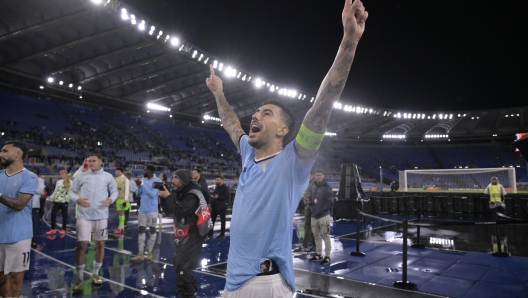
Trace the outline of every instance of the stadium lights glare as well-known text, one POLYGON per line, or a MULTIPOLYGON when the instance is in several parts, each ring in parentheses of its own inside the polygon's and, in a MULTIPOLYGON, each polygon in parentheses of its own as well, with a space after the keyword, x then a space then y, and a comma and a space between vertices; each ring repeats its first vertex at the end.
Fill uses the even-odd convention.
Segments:
POLYGON ((102 2, 102 0, 92 0, 93 3, 98 5, 99 4, 103 3, 102 2))
POLYGON ((218 66, 218 61, 216 60, 214 60, 213 64, 213 68, 215 68, 215 70, 218 66))
POLYGON ((44 89, 44 86, 40 86, 40 89, 44 89))
POLYGON ((407 137, 404 135, 383 135, 382 137, 386 139, 404 139, 407 137))
POLYGON ((138 29, 142 31, 144 30, 146 25, 145 26, 145 22, 143 19, 139 25, 138 24, 138 29))
POLYGON ((221 122, 221 119, 216 117, 213 117, 208 115, 204 115, 203 119, 204 118, 206 120, 216 121, 217 122, 221 122))
POLYGON ((172 118, 172 115, 168 116, 171 118, 172 118))
POLYGON ((337 136, 337 134, 332 132, 325 132, 325 136, 331 136, 329 137, 337 136))
POLYGON ((50 83, 53 83, 54 79, 51 77, 50 77, 46 80, 50 83))
POLYGON ((434 134, 436 135, 425 135, 425 138, 432 139, 445 139, 449 138, 449 135, 438 135, 434 134))
POLYGON ((171 39, 171 45, 175 46, 179 45, 179 39, 174 37, 171 39))
MULTIPOLYGON (((204 64, 208 64, 206 63, 208 62, 210 58, 208 57, 204 60, 204 64)), ((246 77, 246 75, 244 75, 243 81, 245 81, 246 77)))
POLYGON ((63 85, 63 81, 59 81, 59 85, 63 86, 61 85, 63 85))
POLYGON ((134 14, 131 14, 130 16, 131 22, 134 26, 136 23, 136 19, 134 14))
MULTIPOLYGON (((255 79, 255 85, 258 89, 259 88, 262 86, 262 80, 260 78, 256 78, 258 79, 255 79)), ((216 64, 216 61, 215 62, 216 64)))
POLYGON ((80 99, 82 99, 82 96, 79 96, 80 99))
POLYGON ((223 63, 220 63, 218 67, 218 70, 221 71, 222 71, 224 66, 223 63))
MULTIPOLYGON (((166 111, 170 111, 170 108, 157 104, 153 103, 148 103, 147 106, 147 108, 155 110, 166 111)), ((149 112, 148 110, 147 112, 149 112)))
POLYGON ((77 89, 80 90, 83 88, 80 86, 79 85, 77 89))

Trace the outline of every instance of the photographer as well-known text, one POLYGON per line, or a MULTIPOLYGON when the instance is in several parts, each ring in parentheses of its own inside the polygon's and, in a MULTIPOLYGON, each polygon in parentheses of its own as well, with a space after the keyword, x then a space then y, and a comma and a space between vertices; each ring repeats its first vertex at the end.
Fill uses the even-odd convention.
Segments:
POLYGON ((197 224, 198 218, 195 213, 200 207, 200 202, 205 202, 200 186, 192 181, 191 172, 188 170, 182 169, 175 172, 172 177, 173 191, 172 195, 166 188, 159 192, 163 208, 168 215, 172 215, 174 219, 174 223, 176 243, 175 250, 173 257, 173 262, 176 273, 176 282, 178 289, 176 295, 184 297, 193 297, 198 288, 197 280, 193 277, 192 272, 197 266, 203 242, 205 241, 207 234, 201 235, 197 224))
POLYGON ((144 170, 144 178, 135 180, 136 185, 138 186, 137 193, 140 198, 141 205, 139 209, 138 220, 139 231, 138 240, 138 249, 139 251, 137 255, 131 258, 132 261, 143 260, 144 258, 144 249, 146 238, 146 227, 149 226, 150 237, 148 243, 148 248, 147 259, 152 260, 152 252, 156 239, 156 226, 158 211, 158 190, 162 187, 162 183, 160 179, 154 175, 155 169, 154 165, 148 164, 144 170))

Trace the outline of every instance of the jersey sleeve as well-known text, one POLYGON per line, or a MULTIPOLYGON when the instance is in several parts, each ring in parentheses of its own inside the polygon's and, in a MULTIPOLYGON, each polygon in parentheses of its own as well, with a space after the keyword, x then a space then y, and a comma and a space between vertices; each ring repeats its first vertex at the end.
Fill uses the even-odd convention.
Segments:
POLYGON ((248 135, 243 135, 241 136, 239 146, 240 144, 240 150, 242 162, 242 168, 244 169, 247 165, 251 157, 251 152, 255 149, 249 144, 248 139, 249 139, 248 135))
POLYGON ((36 193, 38 186, 38 179, 36 175, 35 176, 31 175, 28 175, 23 179, 22 184, 19 193, 22 193, 34 195, 36 193))
POLYGON ((295 145, 296 141, 292 141, 285 147, 284 152, 287 156, 287 158, 292 164, 291 175, 293 175, 292 180, 297 184, 301 184, 305 181, 309 179, 309 174, 318 154, 311 158, 307 159, 302 159, 298 157, 295 151, 295 145))

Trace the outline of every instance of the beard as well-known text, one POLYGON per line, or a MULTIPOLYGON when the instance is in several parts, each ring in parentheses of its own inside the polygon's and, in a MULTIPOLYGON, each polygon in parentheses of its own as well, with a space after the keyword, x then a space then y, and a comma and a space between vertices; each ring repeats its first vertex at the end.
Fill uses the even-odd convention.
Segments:
POLYGON ((221 186, 221 183, 215 183, 216 186, 221 186))
POLYGON ((2 159, 1 161, 1 165, 5 167, 9 167, 10 165, 14 163, 14 160, 12 159, 2 159))
POLYGON ((145 171, 143 175, 144 178, 148 178, 148 175, 145 171))
POLYGON ((492 182, 492 185, 497 185, 499 183, 495 182, 492 182))

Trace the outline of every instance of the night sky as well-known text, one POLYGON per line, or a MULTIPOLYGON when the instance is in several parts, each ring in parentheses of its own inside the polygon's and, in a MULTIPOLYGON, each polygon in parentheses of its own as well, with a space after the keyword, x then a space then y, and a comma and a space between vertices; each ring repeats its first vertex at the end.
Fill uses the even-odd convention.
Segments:
MULTIPOLYGON (((435 111, 499 108, 527 105, 528 91, 528 1, 440 1, 434 0, 398 1, 364 0, 364 4, 369 14, 364 35, 360 42, 345 91, 340 101, 346 104, 357 104, 383 108, 435 111)), ((179 36, 181 40, 197 46, 236 67, 301 92, 315 93, 332 63, 343 35, 341 17, 344 0, 308 1, 269 0, 265 1, 219 0, 123 0, 124 6, 128 5, 179 36)))

